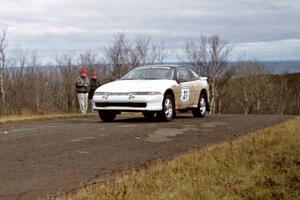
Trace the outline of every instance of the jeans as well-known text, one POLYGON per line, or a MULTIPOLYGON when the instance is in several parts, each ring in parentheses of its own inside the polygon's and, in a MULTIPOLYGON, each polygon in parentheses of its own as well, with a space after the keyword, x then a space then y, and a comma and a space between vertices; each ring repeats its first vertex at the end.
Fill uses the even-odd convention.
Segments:
POLYGON ((93 99, 91 99, 93 98, 89 99, 89 108, 90 112, 93 112, 94 111, 93 106, 93 99))

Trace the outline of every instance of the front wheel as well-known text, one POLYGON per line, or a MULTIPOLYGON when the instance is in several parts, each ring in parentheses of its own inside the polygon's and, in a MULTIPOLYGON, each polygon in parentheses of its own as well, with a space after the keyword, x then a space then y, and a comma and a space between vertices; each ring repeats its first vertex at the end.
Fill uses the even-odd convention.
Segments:
POLYGON ((102 111, 98 111, 99 116, 102 121, 105 122, 110 122, 114 120, 117 114, 116 112, 103 110, 102 111))
POLYGON ((207 109, 207 99, 205 95, 201 94, 199 98, 198 106, 197 108, 193 108, 192 111, 194 117, 204 117, 206 113, 207 109))
POLYGON ((167 94, 168 95, 165 95, 163 102, 163 107, 162 111, 161 111, 157 113, 159 118, 163 121, 171 121, 174 115, 174 111, 175 109, 174 105, 174 101, 171 95, 167 94))

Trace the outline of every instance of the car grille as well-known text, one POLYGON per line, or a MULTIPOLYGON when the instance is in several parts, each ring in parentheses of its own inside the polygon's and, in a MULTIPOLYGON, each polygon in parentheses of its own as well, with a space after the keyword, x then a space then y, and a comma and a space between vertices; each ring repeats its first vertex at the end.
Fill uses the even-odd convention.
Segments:
POLYGON ((131 107, 144 108, 146 107, 146 103, 114 103, 108 102, 104 102, 102 103, 95 103, 96 107, 131 107))

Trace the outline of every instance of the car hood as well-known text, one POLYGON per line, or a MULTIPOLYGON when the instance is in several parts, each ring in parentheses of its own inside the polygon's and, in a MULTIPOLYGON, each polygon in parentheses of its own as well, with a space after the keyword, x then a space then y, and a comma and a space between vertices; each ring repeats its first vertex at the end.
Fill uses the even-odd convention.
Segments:
POLYGON ((176 81, 172 80, 117 80, 119 81, 115 81, 102 85, 95 91, 98 92, 120 93, 123 92, 127 93, 134 92, 159 92, 164 93, 167 89, 172 87, 173 85, 177 84, 176 81))

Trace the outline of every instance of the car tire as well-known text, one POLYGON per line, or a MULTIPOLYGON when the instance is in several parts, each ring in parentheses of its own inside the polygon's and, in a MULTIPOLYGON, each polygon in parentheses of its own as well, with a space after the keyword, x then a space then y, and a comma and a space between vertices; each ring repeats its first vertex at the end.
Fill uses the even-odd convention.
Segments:
POLYGON ((110 122, 114 120, 117 114, 116 112, 110 111, 98 111, 99 116, 102 121, 105 122, 110 122))
POLYGON ((146 112, 142 112, 143 116, 147 119, 152 119, 154 117, 155 113, 156 112, 148 111, 144 111, 146 112))
POLYGON ((197 108, 193 108, 192 111, 194 117, 204 117, 207 111, 207 105, 208 105, 206 96, 202 94, 201 94, 199 98, 198 104, 197 108))
POLYGON ((163 101, 162 106, 163 107, 162 111, 161 111, 157 113, 159 118, 161 119, 159 120, 166 121, 171 121, 174 116, 175 116, 174 111, 175 113, 175 108, 174 101, 171 95, 167 94, 166 94, 163 101))

